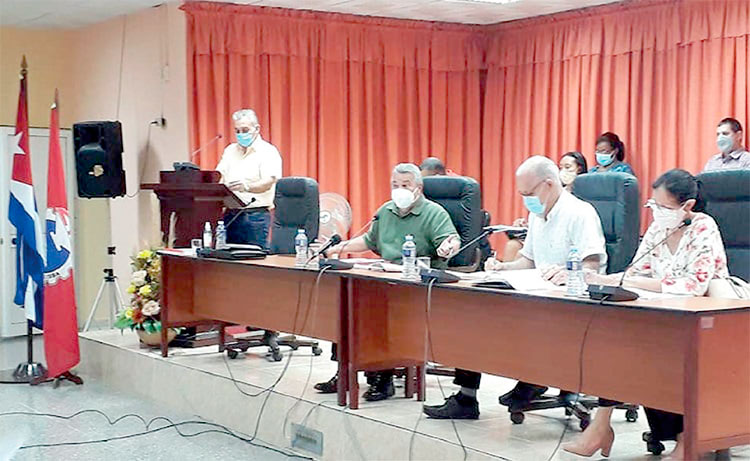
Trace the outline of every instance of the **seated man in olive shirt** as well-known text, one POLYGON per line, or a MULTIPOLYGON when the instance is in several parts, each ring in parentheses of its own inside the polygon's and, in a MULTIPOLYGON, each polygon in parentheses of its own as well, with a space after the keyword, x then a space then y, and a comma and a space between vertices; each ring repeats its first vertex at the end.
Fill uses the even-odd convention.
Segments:
MULTIPOLYGON (((394 168, 391 178, 391 200, 380 207, 369 231, 364 235, 341 243, 331 248, 327 253, 336 254, 344 252, 360 252, 371 250, 390 262, 401 262, 402 246, 407 234, 413 234, 418 256, 430 256, 431 266, 437 268, 445 268, 449 258, 455 254, 460 246, 460 238, 447 212, 438 204, 426 199, 422 194, 422 178, 418 166, 408 163, 401 163, 394 168)), ((382 400, 394 395, 393 370, 385 370, 368 374, 369 389, 364 393, 364 398, 369 401, 382 400)), ((336 392, 337 376, 327 382, 316 384, 315 388, 323 393, 336 392)))

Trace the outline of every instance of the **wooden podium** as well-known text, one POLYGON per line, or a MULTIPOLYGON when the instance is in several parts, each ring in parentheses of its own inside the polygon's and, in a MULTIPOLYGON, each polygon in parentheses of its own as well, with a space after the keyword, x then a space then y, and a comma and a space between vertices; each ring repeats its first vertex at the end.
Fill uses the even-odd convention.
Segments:
POLYGON ((182 171, 160 171, 160 183, 141 184, 142 189, 154 190, 160 202, 161 229, 165 245, 169 234, 170 220, 173 212, 176 218, 174 248, 189 248, 191 239, 201 238, 205 222, 210 221, 214 230, 217 221, 221 219, 224 207, 231 208, 238 208, 243 206, 242 201, 223 184, 219 183, 220 173, 216 171, 186 170, 182 171))
MULTIPOLYGON (((222 218, 224 208, 237 208, 243 206, 243 202, 223 184, 219 183, 220 173, 216 171, 183 170, 179 171, 160 171, 160 183, 142 184, 140 188, 154 191, 159 199, 162 237, 166 246, 167 244, 171 215, 176 215, 174 248, 190 248, 192 239, 202 237, 205 222, 210 221, 214 231, 218 220, 222 218)), ((220 322, 205 321, 185 322, 186 329, 172 341, 171 345, 182 347, 199 347, 218 344, 224 340, 214 327, 220 322)))

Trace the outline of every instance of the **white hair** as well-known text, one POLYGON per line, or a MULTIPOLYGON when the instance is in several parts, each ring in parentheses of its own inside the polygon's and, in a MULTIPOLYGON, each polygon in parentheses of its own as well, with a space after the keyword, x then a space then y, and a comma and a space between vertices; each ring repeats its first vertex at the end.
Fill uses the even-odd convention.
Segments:
POLYGON ((420 186, 423 184, 421 172, 419 168, 415 164, 409 163, 400 163, 394 167, 392 174, 393 177, 396 174, 412 174, 417 185, 420 186))
POLYGON ((558 180, 560 172, 558 166, 550 159, 544 156, 536 155, 527 159, 520 165, 516 171, 516 175, 519 176, 524 174, 531 173, 540 180, 549 179, 558 180))
POLYGON ((258 118, 254 110, 250 109, 240 109, 232 114, 232 119, 235 121, 246 120, 250 121, 253 125, 259 125, 258 118))

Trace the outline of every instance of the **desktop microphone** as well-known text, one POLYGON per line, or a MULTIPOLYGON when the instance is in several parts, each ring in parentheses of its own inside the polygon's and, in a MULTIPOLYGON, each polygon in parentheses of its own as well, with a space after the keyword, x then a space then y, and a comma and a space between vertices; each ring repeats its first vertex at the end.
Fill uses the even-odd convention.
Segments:
POLYGON ((516 228, 513 226, 498 224, 499 225, 495 225, 484 227, 483 230, 484 231, 488 233, 488 235, 491 234, 499 232, 506 232, 506 231, 518 229, 520 232, 520 228, 516 228))
MULTIPOLYGON (((355 264, 334 258, 321 258, 319 262, 319 268, 327 267, 331 270, 347 270, 353 268, 355 264)), ((343 254, 346 247, 352 239, 357 237, 362 234, 366 227, 379 219, 379 215, 374 215, 353 237, 345 242, 339 254, 343 254)))
MULTIPOLYGON (((440 269, 424 268, 420 268, 420 275, 422 282, 426 283, 434 279, 436 283, 454 283, 459 281, 460 279, 444 270, 440 269)), ((497 226, 490 226, 484 228, 478 236, 459 248, 453 256, 457 255, 470 246, 489 234, 498 231, 494 229, 497 226)))
POLYGON ((667 234, 664 238, 650 248, 639 257, 629 263, 625 268, 617 286, 599 285, 589 285, 588 288, 590 299, 603 300, 615 302, 631 301, 639 298, 638 294, 632 291, 622 288, 627 271, 634 265, 646 256, 651 254, 653 250, 663 244, 666 240, 683 227, 690 225, 692 221, 689 217, 680 222, 680 225, 667 234))
POLYGON ((204 149, 219 139, 223 138, 223 134, 219 133, 211 139, 202 145, 191 153, 189 159, 191 163, 195 156, 199 153, 204 149))
POLYGON ((193 160, 197 154, 217 140, 222 138, 224 136, 222 134, 218 134, 207 142, 192 152, 189 157, 189 161, 185 162, 174 162, 173 165, 175 171, 194 170, 200 170, 200 167, 193 162, 193 160))
MULTIPOLYGON (((339 234, 334 234, 320 249, 311 256, 307 260, 304 265, 305 266, 316 257, 322 254, 324 257, 326 251, 333 246, 339 244, 342 240, 339 234)), ((319 262, 319 267, 322 268, 327 265, 331 270, 351 268, 352 267, 343 267, 343 266, 350 263, 341 262, 340 265, 336 263, 331 263, 329 259, 321 259, 319 262), (342 266, 342 267, 334 267, 335 266, 342 266)))

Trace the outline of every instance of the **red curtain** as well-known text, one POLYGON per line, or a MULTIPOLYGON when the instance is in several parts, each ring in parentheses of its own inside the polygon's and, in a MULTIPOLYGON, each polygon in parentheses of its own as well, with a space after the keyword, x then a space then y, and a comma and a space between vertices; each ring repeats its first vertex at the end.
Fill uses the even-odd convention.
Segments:
MULTIPOLYGON (((507 223, 524 212, 520 200, 507 201, 515 192, 514 168, 530 154, 545 154, 557 161, 562 153, 573 150, 582 151, 592 166, 595 138, 603 131, 617 132, 626 144, 626 161, 632 165, 640 181, 642 201, 651 196, 650 185, 657 176, 669 169, 679 166, 697 174, 710 156, 716 153, 715 130, 718 121, 730 115, 750 125, 750 97, 748 93, 750 52, 750 0, 662 0, 631 2, 492 26, 487 32, 489 37, 487 56, 488 75, 484 115, 482 184, 485 204, 501 222, 507 223)), ((644 228, 650 218, 643 214, 644 228)))
POLYGON ((494 222, 507 223, 525 213, 515 191, 514 170, 530 154, 545 154, 556 160, 568 150, 581 150, 592 162, 595 136, 604 131, 618 132, 626 144, 627 156, 641 182, 643 200, 650 195, 649 184, 662 172, 677 166, 697 173, 715 150, 715 125, 723 117, 732 116, 750 125, 749 65, 750 0, 640 0, 486 27, 384 19, 212 3, 186 3, 182 8, 187 12, 191 143, 195 149, 222 133, 225 138, 201 151, 200 163, 203 168, 214 168, 224 145, 233 138, 231 112, 243 107, 255 108, 261 121, 263 136, 279 148, 284 159, 284 174, 316 177, 323 191, 335 191, 349 198, 355 214, 355 230, 389 197, 388 177, 395 162, 418 161, 429 155, 441 156, 454 171, 481 179, 485 207, 492 213, 494 222))
POLYGON ((223 142, 205 148, 199 160, 202 168, 214 168, 225 145, 233 139, 232 111, 245 107, 256 109, 264 137, 278 147, 284 160, 284 175, 306 175, 318 179, 321 192, 336 192, 346 196, 352 205, 356 231, 390 195, 389 177, 392 167, 399 162, 419 162, 428 155, 443 156, 451 167, 478 178, 480 173, 480 73, 483 67, 483 35, 475 27, 406 21, 361 18, 352 16, 212 3, 186 3, 182 8, 187 12, 188 28, 191 144, 197 148, 222 133, 223 142))

